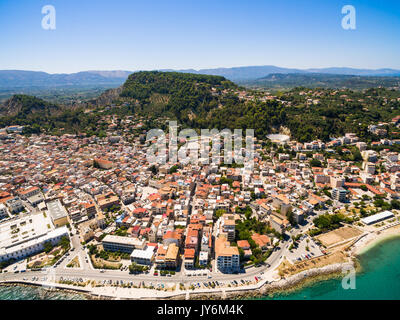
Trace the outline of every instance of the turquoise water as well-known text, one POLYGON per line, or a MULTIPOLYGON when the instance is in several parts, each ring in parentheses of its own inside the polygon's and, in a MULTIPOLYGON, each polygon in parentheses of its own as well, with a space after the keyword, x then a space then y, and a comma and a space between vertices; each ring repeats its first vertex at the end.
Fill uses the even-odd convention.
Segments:
MULTIPOLYGON (((379 299, 396 300, 400 299, 400 238, 392 238, 378 244, 363 254, 359 259, 363 269, 362 273, 358 274, 356 278, 356 290, 344 290, 341 285, 341 279, 335 279, 319 282, 289 294, 277 294, 272 297, 263 297, 259 299, 294 300, 336 300, 340 299, 351 300, 359 299, 363 300, 374 299, 379 299)), ((0 300, 78 300, 85 299, 85 295, 59 292, 50 292, 38 287, 0 287, 0 300)))
POLYGON ((83 295, 68 293, 57 291, 49 291, 39 287, 12 286, 14 287, 0 287, 0 300, 85 300, 85 296, 83 295))
POLYGON ((288 294, 277 294, 272 297, 261 297, 266 300, 272 299, 281 300, 339 300, 337 299, 352 300, 360 299, 363 300, 370 300, 374 299, 381 300, 400 300, 400 238, 392 238, 380 243, 361 255, 359 258, 363 271, 356 276, 356 290, 346 290, 342 288, 341 279, 333 279, 316 283, 312 285, 288 294))

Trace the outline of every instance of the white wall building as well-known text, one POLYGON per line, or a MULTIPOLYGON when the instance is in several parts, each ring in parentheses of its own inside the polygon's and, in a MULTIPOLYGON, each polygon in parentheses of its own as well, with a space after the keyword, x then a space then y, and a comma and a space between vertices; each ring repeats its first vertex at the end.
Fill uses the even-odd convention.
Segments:
POLYGON ((19 260, 27 257, 33 254, 40 252, 44 249, 44 243, 49 241, 54 245, 58 243, 64 236, 68 236, 68 229, 65 227, 55 229, 49 217, 45 218, 41 213, 26 216, 22 218, 12 219, 0 224, 0 261, 6 261, 12 259, 19 260))

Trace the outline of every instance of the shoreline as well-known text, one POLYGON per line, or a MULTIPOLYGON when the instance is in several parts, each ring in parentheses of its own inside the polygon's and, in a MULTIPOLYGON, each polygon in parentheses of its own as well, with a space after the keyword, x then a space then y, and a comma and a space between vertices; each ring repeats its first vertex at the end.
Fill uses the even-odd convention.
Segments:
MULTIPOLYGON (((215 300, 238 300, 256 298, 260 298, 266 296, 272 296, 276 294, 288 294, 295 291, 300 290, 304 287, 319 282, 339 277, 342 273, 342 268, 345 266, 353 265, 352 261, 351 262, 344 263, 326 266, 322 268, 317 268, 304 271, 287 278, 273 282, 264 284, 259 289, 244 289, 240 291, 234 290, 225 293, 225 297, 221 293, 211 292, 207 294, 201 293, 191 293, 191 300, 209 300, 211 295, 215 300)), ((176 296, 174 300, 178 300, 180 298, 176 296)))
POLYGON ((10 288, 15 287, 36 288, 44 290, 47 294, 52 293, 56 293, 76 295, 80 295, 84 296, 87 300, 101 300, 101 299, 93 295, 85 289, 81 289, 81 290, 77 288, 71 289, 59 287, 60 286, 55 285, 51 288, 46 287, 41 284, 24 282, 22 281, 12 281, 8 282, 4 282, 0 283, 0 287, 6 287, 10 288))
MULTIPOLYGON (((255 298, 278 293, 289 293, 293 291, 298 290, 307 285, 321 281, 328 280, 339 276, 342 272, 342 268, 346 265, 354 265, 354 262, 347 262, 303 271, 287 278, 268 283, 260 284, 259 288, 229 288, 205 292, 189 292, 189 300, 208 300, 211 296, 216 300, 242 299, 255 298)), ((118 299, 127 300, 133 300, 133 298, 119 298, 115 296, 109 296, 105 294, 101 295, 93 292, 89 289, 67 288, 59 284, 55 284, 51 289, 38 283, 30 283, 22 281, 10 281, 5 283, 0 283, 0 287, 13 287, 17 286, 24 287, 39 288, 51 292, 58 292, 62 293, 83 295, 87 300, 114 300, 118 299)), ((144 298, 134 298, 138 300, 187 300, 187 292, 175 293, 171 293, 171 295, 163 297, 156 296, 144 298)))
POLYGON ((400 226, 396 226, 394 227, 393 227, 377 233, 376 231, 368 235, 363 239, 361 244, 356 244, 352 251, 352 256, 353 254, 356 258, 362 255, 372 249, 376 246, 388 240, 396 238, 400 238, 400 226))
POLYGON ((20 281, 1 282, 0 286, 5 287, 11 287, 16 286, 41 288, 49 291, 60 292, 83 295, 86 299, 93 300, 114 300, 118 299, 129 300, 135 299, 140 300, 207 300, 211 297, 216 300, 221 300, 259 298, 266 296, 272 296, 276 294, 288 294, 319 282, 325 281, 339 277, 342 273, 343 267, 348 266, 353 266, 357 273, 362 272, 362 267, 359 262, 358 258, 376 246, 388 240, 396 238, 400 238, 400 226, 395 226, 382 231, 375 231, 368 234, 359 241, 351 245, 349 261, 303 271, 286 278, 271 282, 263 281, 255 288, 225 288, 212 291, 201 292, 191 291, 166 293, 161 297, 156 294, 157 290, 145 297, 117 297, 117 295, 101 294, 93 292, 93 288, 83 288, 67 287, 61 284, 54 284, 51 289, 38 283, 32 283, 20 281))

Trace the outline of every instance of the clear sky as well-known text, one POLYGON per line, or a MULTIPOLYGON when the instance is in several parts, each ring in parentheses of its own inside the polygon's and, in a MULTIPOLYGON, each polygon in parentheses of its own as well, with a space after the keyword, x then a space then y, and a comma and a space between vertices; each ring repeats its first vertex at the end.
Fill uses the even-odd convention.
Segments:
POLYGON ((0 0, 0 69, 37 70, 53 73, 69 73, 86 70, 144 70, 170 68, 174 69, 228 67, 252 65, 275 65, 283 67, 308 68, 319 67, 392 68, 400 69, 400 1, 396 0, 241 0, 78 0, 0 0), (341 25, 343 6, 350 4, 356 8, 357 30, 344 30, 341 25), (53 5, 56 10, 56 30, 42 30, 43 5, 53 5))

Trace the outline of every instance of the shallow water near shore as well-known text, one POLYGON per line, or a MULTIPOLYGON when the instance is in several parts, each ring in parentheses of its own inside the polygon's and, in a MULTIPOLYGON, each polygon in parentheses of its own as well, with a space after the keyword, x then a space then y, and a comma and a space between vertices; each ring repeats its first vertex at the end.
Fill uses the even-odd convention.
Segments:
POLYGON ((24 286, 17 285, 15 286, 0 286, 0 300, 86 300, 85 295, 66 292, 60 291, 49 291, 40 287, 24 286))
MULTIPOLYGON (((250 299, 273 300, 336 300, 340 299, 351 300, 359 299, 363 300, 376 299, 400 300, 400 237, 393 237, 385 240, 373 246, 358 257, 363 271, 356 276, 356 290, 343 290, 340 278, 325 280, 306 285, 300 289, 287 293, 277 293, 272 296, 267 296, 250 299)), ((83 294, 60 291, 48 291, 40 287, 24 286, 15 285, 17 286, 0 286, 0 300, 84 300, 88 297, 83 294)))
POLYGON ((332 279, 312 284, 290 293, 278 293, 271 296, 260 297, 255 299, 270 300, 337 300, 341 299, 348 300, 354 300, 358 299, 365 300, 400 300, 400 238, 396 237, 387 239, 375 245, 358 257, 363 271, 356 276, 356 290, 350 289, 346 290, 342 288, 342 279, 332 279))

